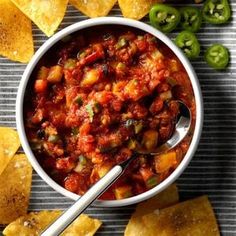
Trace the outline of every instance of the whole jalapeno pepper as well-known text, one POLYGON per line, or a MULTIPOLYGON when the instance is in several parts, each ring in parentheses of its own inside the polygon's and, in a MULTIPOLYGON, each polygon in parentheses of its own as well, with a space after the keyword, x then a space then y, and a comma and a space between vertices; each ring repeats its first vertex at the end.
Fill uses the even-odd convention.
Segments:
POLYGON ((203 17, 207 23, 208 22, 214 24, 222 24, 228 21, 228 20, 231 16, 231 12, 228 0, 206 0, 206 1, 203 6, 202 13, 203 17))
POLYGON ((189 31, 183 31, 176 37, 175 41, 176 45, 183 50, 183 51, 189 59, 194 59, 198 57, 200 53, 200 45, 194 33, 193 33, 189 31))
POLYGON ((180 15, 179 11, 175 8, 167 5, 161 4, 155 4, 151 9, 149 13, 149 17, 151 25, 163 32, 166 33, 168 33, 172 31, 176 28, 180 21, 180 15))
POLYGON ((194 7, 182 7, 181 9, 180 7, 181 21, 180 20, 181 27, 185 30, 187 30, 192 32, 196 32, 200 29, 202 21, 202 17, 201 12, 198 8, 194 7))
POLYGON ((229 62, 229 53, 227 48, 220 44, 214 44, 208 48, 205 53, 205 59, 208 64, 209 65, 215 69, 225 69, 227 66, 229 62))

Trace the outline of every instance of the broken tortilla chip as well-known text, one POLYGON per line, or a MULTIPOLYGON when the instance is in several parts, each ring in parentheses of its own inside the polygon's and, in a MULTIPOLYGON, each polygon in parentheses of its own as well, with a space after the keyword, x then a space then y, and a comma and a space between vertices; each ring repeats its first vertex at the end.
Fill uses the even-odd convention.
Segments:
POLYGON ((92 18, 96 17, 107 16, 110 11, 113 7, 117 1, 118 0, 69 0, 70 3, 84 14, 92 18))
POLYGON ((67 8, 68 0, 12 0, 13 3, 26 15, 48 36, 49 37, 54 34, 61 22, 65 14, 66 8, 67 8))
MULTIPOLYGON (((38 236, 44 230, 54 221, 60 216, 62 212, 57 210, 55 211, 50 211, 32 212, 25 216, 19 218, 15 221, 8 225, 3 231, 3 235, 8 236, 13 236, 17 235, 26 236, 38 236)), ((73 235, 80 236, 93 236, 100 226, 101 226, 102 222, 96 219, 94 219, 82 213, 60 236, 69 236, 73 235)))
POLYGON ((31 22, 13 3, 9 0, 0 0, 0 55, 1 55, 15 61, 17 61, 25 63, 29 61, 33 55, 34 51, 32 33, 32 29, 31 22))
POLYGON ((128 223, 125 230, 125 236, 143 236, 147 235, 147 230, 148 230, 145 226, 142 221, 142 217, 143 215, 151 213, 156 210, 165 208, 175 204, 179 201, 179 198, 177 186, 173 184, 163 191, 155 196, 137 205, 136 209, 128 223))
POLYGON ((162 209, 170 206, 175 204, 179 202, 179 196, 177 186, 174 184, 173 184, 166 189, 155 196, 145 201, 138 204, 136 208, 135 215, 140 216, 151 213, 155 210, 158 209, 162 209))
POLYGON ((1 136, 0 143, 0 175, 2 174, 6 167, 13 157, 16 152, 20 146, 20 142, 17 131, 14 130, 14 129, 6 127, 0 127, 0 138, 1 136))
POLYGON ((80 236, 93 236, 99 228, 100 227, 102 223, 100 220, 96 219, 94 219, 84 214, 81 214, 62 234, 62 236, 69 236, 73 235, 80 236))
POLYGON ((20 235, 23 236, 30 236, 28 235, 34 236, 38 235, 50 224, 59 217, 62 212, 60 211, 42 211, 40 212, 31 212, 28 214, 17 219, 11 223, 4 229, 3 234, 3 235, 10 236, 20 235))
POLYGON ((25 155, 23 154, 19 154, 14 156, 0 177, 0 224, 7 224, 18 218, 18 217, 26 214, 28 209, 29 198, 30 194, 32 177, 32 168, 25 155))
POLYGON ((142 217, 144 225, 148 230, 148 234, 143 234, 143 236, 155 236, 158 231, 158 235, 173 236, 183 236, 187 235, 200 236, 204 235, 211 236, 220 236, 219 230, 213 210, 207 196, 203 196, 192 200, 189 200, 161 210, 154 213, 149 214, 142 217))
POLYGON ((121 10, 124 17, 138 20, 144 17, 150 10, 152 6, 156 3, 160 3, 163 1, 161 0, 118 0, 119 5, 121 10))

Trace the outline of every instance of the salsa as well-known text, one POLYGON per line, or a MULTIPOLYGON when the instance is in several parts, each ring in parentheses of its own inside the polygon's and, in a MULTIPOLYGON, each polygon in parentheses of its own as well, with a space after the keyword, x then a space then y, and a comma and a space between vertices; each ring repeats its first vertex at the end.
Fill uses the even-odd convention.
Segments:
POLYGON ((139 155, 120 178, 102 195, 100 199, 121 199, 137 195, 152 188, 168 177, 180 163, 188 149, 191 139, 195 116, 195 103, 191 83, 185 70, 180 61, 168 47, 152 35, 126 27, 121 27, 114 30, 112 27, 97 27, 92 29, 81 31, 64 39, 42 58, 32 75, 27 90, 24 102, 24 117, 26 133, 32 149, 38 161, 48 174, 63 187, 72 192, 82 195, 96 182, 101 178, 115 165, 131 157, 132 153, 140 146, 150 150, 166 142, 172 134, 179 111, 177 100, 181 100, 191 109, 193 116, 193 126, 187 137, 175 148, 166 153, 154 156, 148 155, 139 155))

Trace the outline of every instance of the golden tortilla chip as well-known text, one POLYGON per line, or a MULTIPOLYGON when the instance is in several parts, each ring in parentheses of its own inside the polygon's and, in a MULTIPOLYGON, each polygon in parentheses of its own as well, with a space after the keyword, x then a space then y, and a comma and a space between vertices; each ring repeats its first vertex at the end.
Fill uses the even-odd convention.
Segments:
POLYGON ((119 5, 121 10, 124 17, 138 20, 142 18, 148 13, 152 6, 153 5, 156 3, 160 3, 163 1, 161 0, 118 0, 119 5))
MULTIPOLYGON (((3 235, 8 236, 13 236, 17 235, 24 236, 37 236, 49 225, 59 217, 62 212, 60 211, 42 211, 40 212, 32 212, 25 216, 19 218, 15 221, 8 225, 3 231, 3 235)), ((102 224, 99 220, 91 218, 85 214, 81 214, 60 236, 70 236, 74 235, 79 236, 93 236, 98 229, 102 224)))
POLYGON ((92 18, 96 17, 107 16, 110 11, 113 7, 117 1, 118 0, 69 0, 70 3, 84 14, 92 18))
POLYGON ((34 51, 32 33, 32 29, 31 22, 13 3, 9 0, 0 0, 0 55, 1 55, 15 61, 17 61, 25 63, 29 61, 33 55, 34 51))
POLYGON ((56 219, 60 216, 61 212, 62 211, 42 211, 40 212, 32 212, 15 220, 15 221, 11 223, 4 229, 3 234, 3 235, 10 236, 14 236, 18 235, 23 236, 27 236, 31 235, 32 236, 36 235, 38 236, 43 230, 44 229, 56 219))
POLYGON ((151 198, 137 205, 136 210, 131 217, 125 230, 125 236, 143 236, 147 235, 147 230, 148 230, 145 226, 142 221, 142 217, 143 215, 148 214, 156 210, 165 208, 175 204, 179 201, 179 198, 177 186, 173 184, 174 185, 172 185, 162 192, 151 198))
POLYGON ((143 216, 143 221, 145 226, 148 230, 148 234, 142 236, 156 236, 158 231, 158 235, 163 236, 185 236, 189 235, 194 236, 201 236, 205 235, 210 236, 220 236, 219 230, 213 210, 207 196, 203 196, 198 198, 180 203, 165 209, 158 211, 160 212, 153 213, 143 216))
MULTIPOLYGON (((0 127, 0 169, 0 176, 20 146, 20 141, 17 133, 14 129, 6 127, 0 127)), ((1 19, 1 15, 0 17, 1 19)))
POLYGON ((7 224, 18 218, 18 217, 26 214, 28 209, 29 198, 30 194, 32 177, 32 168, 25 155, 24 154, 20 154, 14 156, 0 177, 0 224, 7 224))
POLYGON ((168 207, 175 204, 179 201, 179 197, 178 190, 175 184, 173 184, 162 192, 151 198, 146 201, 142 202, 138 204, 135 211, 131 217, 125 230, 125 236, 138 236, 147 235, 147 230, 145 226, 142 221, 142 216, 146 214, 152 213, 153 211, 167 207, 168 207))
POLYGON ((88 216, 84 214, 82 214, 63 232, 62 236, 70 236, 74 235, 79 236, 93 236, 99 228, 100 227, 102 223, 100 220, 91 218, 88 216))
POLYGON ((12 0, 13 3, 26 15, 48 36, 49 37, 54 34, 61 22, 65 14, 66 8, 67 8, 68 0, 12 0))

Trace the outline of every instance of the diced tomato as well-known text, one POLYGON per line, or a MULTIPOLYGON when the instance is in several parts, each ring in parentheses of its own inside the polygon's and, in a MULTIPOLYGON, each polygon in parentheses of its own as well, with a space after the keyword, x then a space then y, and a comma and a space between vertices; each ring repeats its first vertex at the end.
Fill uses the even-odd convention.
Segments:
POLYGON ((139 51, 142 52, 143 52, 147 49, 148 45, 146 41, 145 40, 141 40, 137 39, 136 41, 135 39, 135 43, 138 48, 139 51))
POLYGON ((37 109, 36 113, 32 116, 31 121, 32 123, 36 124, 40 123, 43 119, 44 115, 43 109, 37 109))
POLYGON ((48 85, 48 84, 47 80, 37 79, 39 80, 36 80, 34 85, 34 89, 36 93, 42 93, 46 92, 48 85))
POLYGON ((80 130, 79 131, 81 136, 89 134, 89 133, 91 129, 91 127, 90 123, 85 123, 80 126, 80 130))
POLYGON ((83 176, 81 176, 77 173, 71 173, 73 174, 69 174, 67 178, 65 179, 64 184, 65 188, 70 191, 82 195, 87 191, 88 187, 86 182, 83 176))
POLYGON ((78 144, 79 149, 83 152, 85 153, 92 152, 94 149, 94 142, 95 140, 93 136, 91 135, 86 135, 79 137, 78 144))
POLYGON ((68 172, 72 170, 75 166, 76 165, 75 160, 74 158, 68 157, 66 158, 60 158, 56 160, 56 168, 60 170, 62 170, 66 172, 68 172))
POLYGON ((82 65, 86 65, 94 62, 99 59, 102 59, 104 56, 104 52, 101 44, 95 44, 94 43, 93 48, 94 51, 90 54, 84 58, 81 59, 80 64, 82 65))
POLYGON ((151 105, 149 109, 152 114, 156 114, 162 110, 163 106, 164 105, 163 100, 158 97, 157 96, 151 105))
POLYGON ((106 104, 113 98, 113 94, 109 91, 104 91, 100 92, 95 93, 95 95, 94 95, 97 102, 105 105, 106 104))

